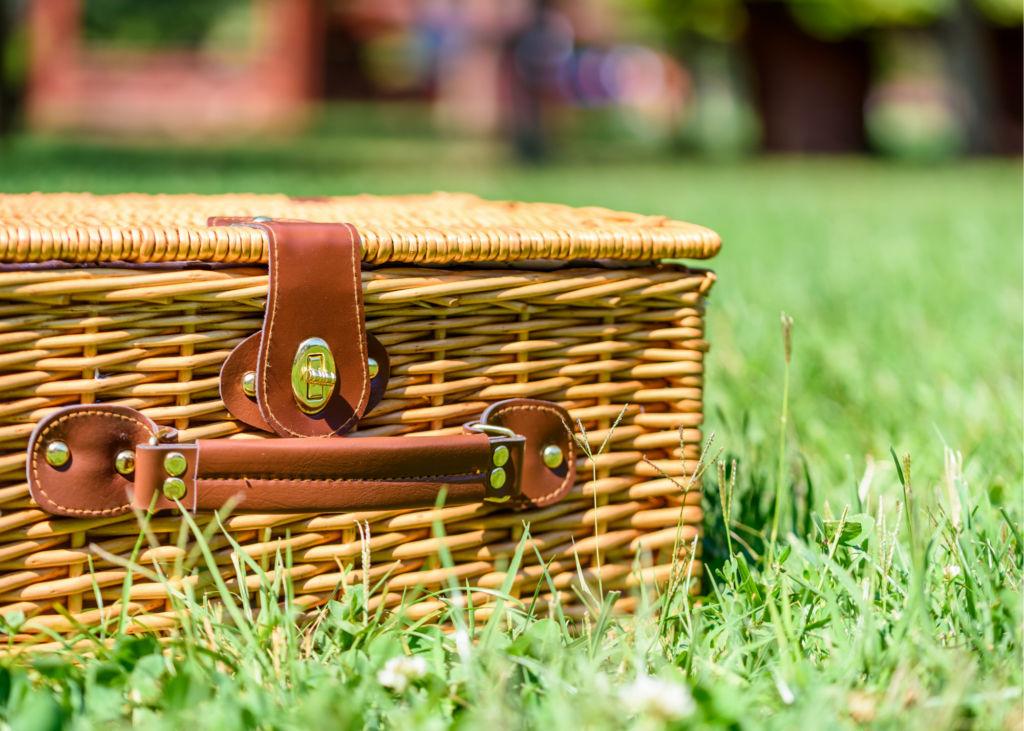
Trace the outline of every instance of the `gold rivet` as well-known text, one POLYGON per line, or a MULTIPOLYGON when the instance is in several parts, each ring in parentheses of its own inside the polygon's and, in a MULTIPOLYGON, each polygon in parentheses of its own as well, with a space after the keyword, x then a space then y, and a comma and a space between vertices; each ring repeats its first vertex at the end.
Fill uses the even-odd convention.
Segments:
POLYGON ((242 390, 247 396, 254 397, 256 394, 256 373, 253 371, 249 371, 244 374, 242 378, 242 390))
POLYGON ((492 471, 490 475, 490 484, 492 488, 499 489, 504 486, 506 479, 506 473, 504 469, 500 467, 498 467, 492 471))
POLYGON ((506 464, 509 458, 509 451, 507 447, 503 445, 501 445, 496 448, 492 454, 492 460, 494 465, 501 467, 506 464))
POLYGON ((135 453, 130 450, 122 450, 115 456, 115 468, 117 472, 123 475, 131 474, 135 469, 135 453))
POLYGON ((164 468, 168 475, 174 477, 178 477, 184 474, 188 466, 186 458, 183 454, 176 452, 169 452, 164 459, 164 468))
POLYGON ((560 447, 554 444, 549 444, 542 451, 542 457, 544 464, 548 467, 553 469, 559 467, 562 463, 564 459, 563 453, 560 447))
POLYGON ((48 444, 46 448, 45 455, 46 460, 51 466, 58 467, 65 465, 71 457, 70 451, 66 443, 59 441, 53 441, 48 444))
POLYGON ((272 218, 265 216, 257 216, 252 219, 253 222, 258 223, 263 223, 272 222, 273 220, 272 218))
POLYGON ((376 360, 372 357, 368 359, 368 368, 369 376, 372 380, 378 374, 379 370, 379 366, 376 360))
POLYGON ((164 481, 162 489, 164 495, 167 499, 174 500, 180 500, 186 493, 186 485, 184 481, 177 477, 169 477, 164 481))

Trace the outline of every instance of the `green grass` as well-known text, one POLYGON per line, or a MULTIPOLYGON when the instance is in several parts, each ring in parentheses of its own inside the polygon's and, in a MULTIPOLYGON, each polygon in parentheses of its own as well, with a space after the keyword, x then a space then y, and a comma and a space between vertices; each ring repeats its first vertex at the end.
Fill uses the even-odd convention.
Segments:
POLYGON ((299 196, 465 190, 489 197, 555 201, 669 215, 709 226, 723 234, 724 251, 712 264, 719 276, 709 309, 708 422, 724 460, 738 463, 729 537, 724 530, 717 467, 707 472, 707 556, 715 581, 697 607, 681 593, 646 597, 647 611, 633 621, 607 617, 595 586, 590 624, 568 627, 509 599, 508 626, 475 627, 454 606, 450 619, 466 633, 447 637, 382 616, 363 618, 361 587, 329 606, 315 630, 296 629, 267 588, 257 622, 238 622, 188 596, 180 600, 194 619, 162 655, 150 639, 120 637, 114 647, 11 664, 0 677, 0 716, 14 728, 114 728, 132 723, 154 728, 591 728, 734 727, 1021 728, 1022 718, 1022 551, 1024 266, 1020 163, 984 162, 934 167, 903 167, 862 160, 776 160, 718 165, 691 159, 659 159, 652 151, 576 146, 547 168, 518 168, 485 147, 366 137, 347 141, 325 135, 294 143, 180 151, 18 140, 0 154, 0 191, 75 190, 98 192, 280 192, 299 196), (400 694, 381 685, 377 675, 388 659, 407 654, 425 659, 425 675, 400 694), (782 310, 794 318, 787 440, 778 484, 783 383, 782 310), (781 496, 777 566, 763 563, 778 491, 781 496), (889 447, 912 456, 911 509, 889 447), (664 713, 689 712, 677 721, 664 717, 642 691, 652 686, 664 713), (666 686, 634 685, 649 674, 666 686))

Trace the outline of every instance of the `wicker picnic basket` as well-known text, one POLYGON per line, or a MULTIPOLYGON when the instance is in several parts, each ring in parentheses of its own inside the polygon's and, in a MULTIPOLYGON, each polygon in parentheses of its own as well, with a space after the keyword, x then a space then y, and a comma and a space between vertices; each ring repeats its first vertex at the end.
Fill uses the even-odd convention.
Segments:
MULTIPOLYGON (((586 611, 573 587, 601 572, 603 588, 623 591, 615 609, 633 611, 638 583, 664 584, 677 560, 698 545, 703 515, 700 490, 680 491, 700 456, 705 353, 704 304, 715 274, 661 260, 710 258, 721 243, 708 229, 659 217, 559 205, 488 202, 469 195, 292 199, 284 196, 0 195, 0 617, 19 611, 28 617, 15 639, 26 644, 74 628, 57 605, 90 627, 119 612, 126 567, 109 556, 130 557, 140 531, 136 510, 56 510, 29 485, 42 460, 32 460, 73 408, 143 415, 133 421, 160 427, 148 444, 228 446, 299 442, 247 423, 222 395, 222 372, 232 352, 265 331, 272 241, 266 221, 349 223, 367 337, 385 348, 390 380, 345 439, 310 439, 299 444, 361 445, 365 436, 400 446, 461 433, 490 406, 501 403, 554 404, 582 423, 595 453, 624 413, 596 464, 564 442, 575 476, 554 502, 506 503, 484 500, 430 507, 345 511, 235 509, 223 523, 246 553, 264 564, 286 550, 297 604, 307 612, 328 601, 341 582, 363 582, 364 548, 369 550, 369 579, 389 578, 369 606, 402 607, 411 618, 425 618, 445 607, 439 599, 404 605, 411 592, 434 592, 453 575, 438 559, 442 542, 455 562, 454 577, 470 589, 498 589, 526 523, 537 551, 526 551, 512 591, 579 617, 586 611), (540 586, 542 555, 555 584, 540 586)), ((139 564, 162 563, 172 586, 213 587, 206 565, 174 575, 192 544, 179 510, 153 513, 139 564)), ((139 631, 169 629, 176 621, 165 585, 136 574, 126 609, 139 631)), ((232 546, 213 534, 214 562, 233 592, 255 589, 251 572, 240 582, 232 546)), ((473 606, 486 615, 490 593, 470 591, 473 606)), ((62 489, 75 489, 73 474, 55 474, 62 489)), ((315 308, 301 315, 316 323, 332 316, 315 308)), ((198 509, 194 521, 207 526, 214 514, 198 509)), ((700 576, 699 559, 689 569, 700 576)))

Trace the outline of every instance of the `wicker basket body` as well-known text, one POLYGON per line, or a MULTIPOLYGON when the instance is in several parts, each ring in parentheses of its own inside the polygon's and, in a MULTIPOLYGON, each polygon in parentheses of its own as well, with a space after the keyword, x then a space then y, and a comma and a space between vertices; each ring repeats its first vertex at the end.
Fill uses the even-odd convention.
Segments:
MULTIPOLYGON (((27 440, 38 420, 66 404, 104 402, 132 406, 161 424, 177 427, 180 440, 271 438, 247 429, 225 410, 218 391, 219 368, 234 346, 261 327, 267 288, 265 242, 259 229, 203 226, 208 215, 256 215, 354 223, 363 239, 365 326, 389 349, 392 371, 386 396, 349 438, 455 432, 491 402, 519 396, 557 401, 583 422, 595 452, 624 408, 624 416, 596 462, 578 461, 578 482, 566 498, 552 507, 516 512, 490 504, 357 514, 232 515, 225 524, 249 555, 269 566, 279 551, 289 552, 297 603, 309 611, 328 600, 340 581, 363 582, 363 547, 357 525, 368 526, 371 581, 391 574, 370 605, 397 606, 411 590, 435 591, 449 576, 438 560, 439 545, 448 545, 462 586, 497 590, 526 523, 556 587, 540 586, 541 568, 533 550, 527 551, 513 591, 582 614, 573 585, 596 578, 599 560, 603 587, 623 590, 619 611, 636 606, 630 588, 668 579, 678 544, 682 556, 696 545, 702 519, 699 485, 685 495, 663 472, 684 483, 700 456, 705 352, 703 304, 715 276, 708 271, 655 264, 662 257, 712 257, 720 243, 711 231, 663 219, 557 206, 485 203, 467 195, 294 201, 280 197, 33 196, 0 196, 0 434, 0 616, 19 609, 30 617, 18 639, 38 638, 39 629, 72 630, 55 604, 92 626, 117 609, 127 571, 92 547, 128 558, 140 532, 135 516, 86 520, 50 516, 32 503, 24 476, 27 440), (554 271, 527 262, 538 258, 570 262, 554 271)), ((175 561, 193 548, 180 516, 159 515, 149 525, 158 545, 145 545, 139 562, 163 561, 173 585, 213 586, 207 567, 174 576, 175 561)), ((176 621, 164 585, 135 575, 128 610, 143 628, 166 629, 176 621)), ((212 544, 220 573, 239 590, 231 546, 215 536, 212 544)), ((443 606, 428 600, 405 610, 421 618, 443 606)), ((471 598, 485 615, 490 595, 478 591, 471 598)))

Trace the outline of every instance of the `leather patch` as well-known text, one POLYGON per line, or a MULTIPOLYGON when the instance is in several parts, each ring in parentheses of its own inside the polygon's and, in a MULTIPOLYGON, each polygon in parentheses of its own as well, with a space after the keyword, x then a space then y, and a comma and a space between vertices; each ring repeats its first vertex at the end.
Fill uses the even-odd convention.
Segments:
POLYGON ((481 423, 505 427, 526 438, 526 447, 522 458, 524 463, 519 466, 522 500, 526 504, 540 508, 557 502, 574 486, 576 474, 575 446, 569 430, 572 424, 571 418, 566 410, 551 402, 529 399, 510 399, 492 404, 483 412, 481 423), (550 446, 558 447, 563 457, 560 465, 553 468, 546 465, 543 458, 544 449, 550 446))
POLYGON ((27 470, 29 489, 34 500, 46 511, 59 515, 80 518, 111 517, 131 512, 136 472, 123 476, 115 468, 115 460, 119 452, 125 450, 136 451, 137 445, 145 444, 159 429, 153 421, 132 409, 120 406, 90 404, 72 406, 61 409, 41 420, 30 437, 27 470), (71 454, 65 464, 55 467, 46 460, 46 449, 54 441, 64 442, 71 454))
POLYGON ((220 373, 220 394, 225 407, 233 417, 251 427, 273 433, 274 431, 261 414, 255 395, 250 396, 244 392, 242 383, 244 375, 249 372, 255 373, 260 343, 260 333, 256 333, 235 347, 223 364, 220 373))
MULTIPOLYGON (((251 396, 245 393, 242 386, 244 374, 256 371, 261 334, 255 333, 247 338, 232 351, 222 366, 220 374, 220 394, 226 409, 238 420, 252 427, 273 433, 274 429, 267 423, 260 411, 256 395, 251 396)), ((374 358, 378 365, 378 373, 371 379, 369 397, 363 416, 369 414, 383 398, 389 381, 390 363, 387 350, 374 335, 367 333, 367 346, 370 357, 374 358)))
POLYGON ((371 333, 366 333, 369 354, 378 364, 377 374, 371 379, 369 399, 363 416, 372 412, 383 398, 390 378, 390 359, 387 351, 383 344, 371 333))

